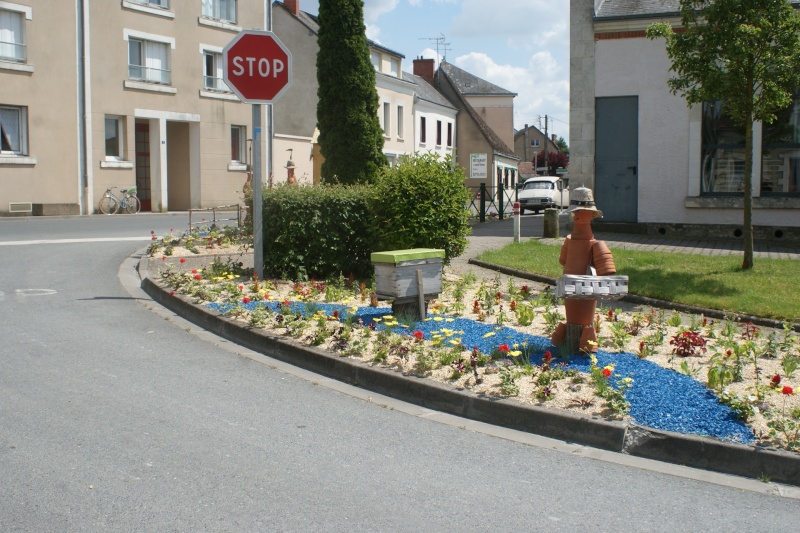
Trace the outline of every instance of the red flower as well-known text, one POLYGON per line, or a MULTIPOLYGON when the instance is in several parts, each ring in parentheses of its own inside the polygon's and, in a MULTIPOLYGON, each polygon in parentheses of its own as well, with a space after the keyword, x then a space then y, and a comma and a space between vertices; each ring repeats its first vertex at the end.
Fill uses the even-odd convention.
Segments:
POLYGON ((777 374, 775 374, 771 379, 771 381, 772 385, 776 387, 780 384, 781 380, 781 377, 777 374))
POLYGON ((603 377, 608 378, 610 377, 612 373, 611 369, 607 368, 603 368, 602 373, 603 377))
POLYGON ((151 235, 154 235, 155 231, 154 233, 154 230, 151 230, 151 235))
POLYGON ((510 350, 509 346, 507 343, 503 343, 505 344, 501 344, 498 348, 498 351, 501 353, 508 353, 510 350))
POLYGON ((245 296, 244 298, 243 296, 242 302, 245 303, 245 304, 250 302, 251 301, 249 297, 245 296))
POLYGON ((501 299, 502 297, 501 292, 497 292, 496 297, 497 299, 501 299))
POLYGON ((729 349, 727 350, 726 351, 725 355, 729 357, 730 356, 732 355, 732 351, 729 349))
POLYGON ((514 300, 512 300, 510 304, 510 307, 511 311, 514 311, 516 307, 516 301, 514 300))
POLYGON ((170 296, 174 296, 175 292, 174 290, 170 291, 170 296))
POLYGON ((416 331, 414 331, 413 335, 417 341, 421 341, 424 339, 424 335, 422 331, 418 330, 416 331))
POLYGON ((192 272, 190 273, 197 274, 197 270, 195 269, 194 269, 190 271, 192 272))
POLYGON ((524 294, 528 294, 529 292, 529 288, 527 285, 523 285, 521 288, 521 292, 524 294))
POLYGON ((158 239, 154 236, 152 236, 151 239, 152 241, 156 241, 158 239))
POLYGON ((183 258, 180 258, 180 263, 185 263, 185 258, 181 257, 183 258))
POLYGON ((166 256, 162 256, 162 261, 165 261, 166 260, 166 256))
POLYGON ((781 391, 783 395, 793 395, 794 393, 793 388, 790 386, 784 386, 781 391))
POLYGON ((545 363, 549 363, 552 359, 552 355, 550 351, 547 351, 544 353, 543 360, 545 363))
POLYGON ((333 313, 333 317, 338 319, 339 317, 339 312, 338 310, 334 310, 333 313))
POLYGON ((201 280, 202 278, 203 277, 199 274, 195 274, 197 275, 194 275, 194 279, 197 280, 201 280))

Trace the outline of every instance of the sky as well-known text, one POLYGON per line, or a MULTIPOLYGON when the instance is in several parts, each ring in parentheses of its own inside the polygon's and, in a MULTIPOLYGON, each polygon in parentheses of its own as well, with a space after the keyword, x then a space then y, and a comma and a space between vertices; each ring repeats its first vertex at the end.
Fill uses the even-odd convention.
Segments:
MULTIPOLYGON (((368 38, 405 56, 402 70, 412 73, 414 57, 437 58, 444 56, 448 62, 492 83, 517 94, 514 100, 514 128, 521 129, 526 124, 539 127, 544 132, 544 117, 548 116, 548 132, 568 140, 569 102, 569 0, 364 0, 364 14, 368 38), (441 39, 437 56, 437 38, 441 39)), ((300 0, 300 9, 313 14, 318 13, 318 0, 300 0)))

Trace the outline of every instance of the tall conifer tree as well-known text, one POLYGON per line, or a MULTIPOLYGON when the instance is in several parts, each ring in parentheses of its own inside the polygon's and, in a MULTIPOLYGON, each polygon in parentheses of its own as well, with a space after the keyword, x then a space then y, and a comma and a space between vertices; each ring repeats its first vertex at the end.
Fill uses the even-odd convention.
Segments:
POLYGON ((375 70, 371 63, 365 32, 362 0, 320 0, 317 67, 318 87, 318 103, 317 114, 320 149, 325 160, 322 166, 322 181, 330 183, 367 183, 375 181, 380 168, 386 165, 386 159, 383 153, 383 133, 378 116, 378 98, 375 85, 376 81, 375 70))

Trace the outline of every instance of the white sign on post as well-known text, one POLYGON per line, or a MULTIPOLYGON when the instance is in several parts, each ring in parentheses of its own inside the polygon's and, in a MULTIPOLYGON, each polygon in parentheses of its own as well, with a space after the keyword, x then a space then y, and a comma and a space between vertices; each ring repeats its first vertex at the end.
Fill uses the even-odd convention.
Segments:
POLYGON ((487 154, 483 153, 472 153, 470 156, 470 168, 471 170, 470 177, 474 179, 487 179, 488 159, 487 154))

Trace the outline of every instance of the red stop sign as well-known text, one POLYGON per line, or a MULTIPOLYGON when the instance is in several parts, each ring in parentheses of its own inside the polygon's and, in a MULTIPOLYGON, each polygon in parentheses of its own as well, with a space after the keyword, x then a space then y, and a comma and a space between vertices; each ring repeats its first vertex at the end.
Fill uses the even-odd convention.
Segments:
POLYGON ((291 85, 291 54, 272 32, 252 30, 247 30, 239 33, 223 50, 224 75, 223 79, 232 90, 243 102, 255 104, 270 103, 278 98, 291 85))

